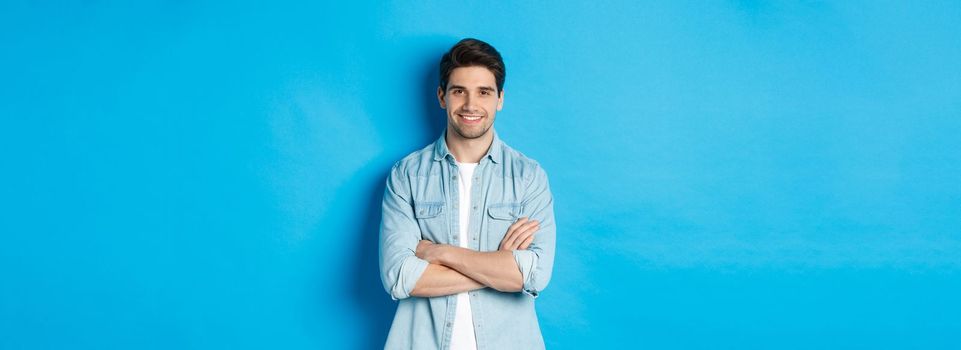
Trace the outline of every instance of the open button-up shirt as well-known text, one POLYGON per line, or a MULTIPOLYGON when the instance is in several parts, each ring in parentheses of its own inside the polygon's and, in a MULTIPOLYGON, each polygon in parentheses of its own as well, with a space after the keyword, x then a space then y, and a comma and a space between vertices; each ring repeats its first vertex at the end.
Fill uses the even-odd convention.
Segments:
POLYGON ((501 292, 488 287, 469 292, 478 349, 530 349, 545 348, 535 311, 535 299, 550 281, 555 253, 555 226, 552 197, 546 174, 537 162, 504 144, 495 132, 491 146, 474 171, 468 223, 459 222, 457 165, 446 144, 444 132, 435 143, 405 157, 393 166, 386 182, 379 242, 379 260, 381 276, 385 289, 398 304, 385 349, 448 349, 457 299, 455 295, 432 297, 414 297, 409 295, 429 263, 415 256, 417 243, 423 238, 437 243, 459 246, 459 225, 469 223, 469 248, 483 252, 497 250, 510 225, 520 217, 527 217, 541 224, 529 249, 511 251, 523 278, 523 292, 501 292))

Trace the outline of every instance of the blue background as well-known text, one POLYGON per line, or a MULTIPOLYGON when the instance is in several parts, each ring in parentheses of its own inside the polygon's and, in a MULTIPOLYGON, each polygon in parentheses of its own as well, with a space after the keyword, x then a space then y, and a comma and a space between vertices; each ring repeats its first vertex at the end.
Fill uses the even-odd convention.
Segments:
POLYGON ((777 2, 755 1, 523 4, 492 2, 430 4, 378 3, 349 5, 171 2, 50 4, 6 0, 0 7, 0 178, 0 349, 250 348, 380 348, 396 308, 378 279, 376 237, 385 175, 394 161, 436 139, 445 123, 434 96, 438 56, 463 36, 489 41, 503 53, 507 66, 505 105, 495 124, 504 141, 540 162, 548 170, 556 203, 558 243, 554 277, 536 305, 548 348, 660 348, 664 349, 959 348, 961 343, 961 7, 958 2, 777 2))

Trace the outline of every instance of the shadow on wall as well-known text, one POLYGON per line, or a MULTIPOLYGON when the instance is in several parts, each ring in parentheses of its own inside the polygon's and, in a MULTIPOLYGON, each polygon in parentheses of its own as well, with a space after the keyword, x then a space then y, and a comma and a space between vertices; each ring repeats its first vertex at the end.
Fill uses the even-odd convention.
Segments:
MULTIPOLYGON (((412 140, 420 143, 415 149, 386 152, 379 155, 357 173, 365 176, 356 176, 344 186, 352 189, 348 195, 356 195, 363 199, 363 206, 360 217, 363 221, 358 224, 354 237, 359 237, 355 250, 354 270, 348 275, 355 276, 346 294, 353 297, 352 301, 359 312, 369 335, 363 348, 382 350, 396 309, 396 302, 392 300, 385 290, 380 278, 378 247, 378 241, 381 218, 381 207, 387 175, 393 164, 408 153, 435 141, 446 126, 446 115, 439 106, 436 96, 436 91, 438 84, 438 60, 454 41, 446 37, 442 40, 431 40, 429 47, 421 47, 418 53, 421 65, 419 71, 421 78, 417 89, 409 90, 419 95, 412 98, 421 100, 419 111, 412 111, 411 115, 422 114, 425 131, 421 140, 412 140)), ((398 134, 387 137, 409 137, 411 136, 398 134)))

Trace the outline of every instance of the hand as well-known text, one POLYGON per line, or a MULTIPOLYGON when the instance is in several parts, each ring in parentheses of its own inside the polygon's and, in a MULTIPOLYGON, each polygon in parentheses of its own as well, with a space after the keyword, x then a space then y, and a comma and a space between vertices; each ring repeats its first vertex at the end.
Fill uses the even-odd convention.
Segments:
POLYGON ((530 220, 526 217, 522 217, 516 221, 509 227, 507 232, 500 245, 499 250, 522 250, 527 249, 534 239, 534 234, 539 228, 539 223, 534 220, 530 220))
POLYGON ((436 244, 428 240, 421 240, 417 245, 415 254, 417 257, 432 263, 438 264, 444 251, 445 245, 441 244, 436 244))

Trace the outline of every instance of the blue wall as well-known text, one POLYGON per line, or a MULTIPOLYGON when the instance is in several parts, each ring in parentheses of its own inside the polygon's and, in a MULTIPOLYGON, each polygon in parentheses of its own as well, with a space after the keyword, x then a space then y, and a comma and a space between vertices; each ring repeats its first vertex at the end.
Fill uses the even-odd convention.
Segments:
POLYGON ((0 7, 0 199, 0 349, 381 348, 395 307, 377 277, 376 239, 384 177, 394 161, 437 138, 445 122, 433 96, 438 56, 463 36, 489 41, 504 54, 508 69, 505 106, 495 126, 506 142, 542 163, 551 177, 558 225, 558 254, 553 281, 537 302, 547 346, 562 349, 634 347, 664 349, 960 348, 961 339, 961 12, 959 2, 890 3, 886 2, 785 3, 760 1, 674 2, 617 5, 496 3, 317 5, 309 1, 283 5, 180 2, 47 4, 6 0, 0 7))

